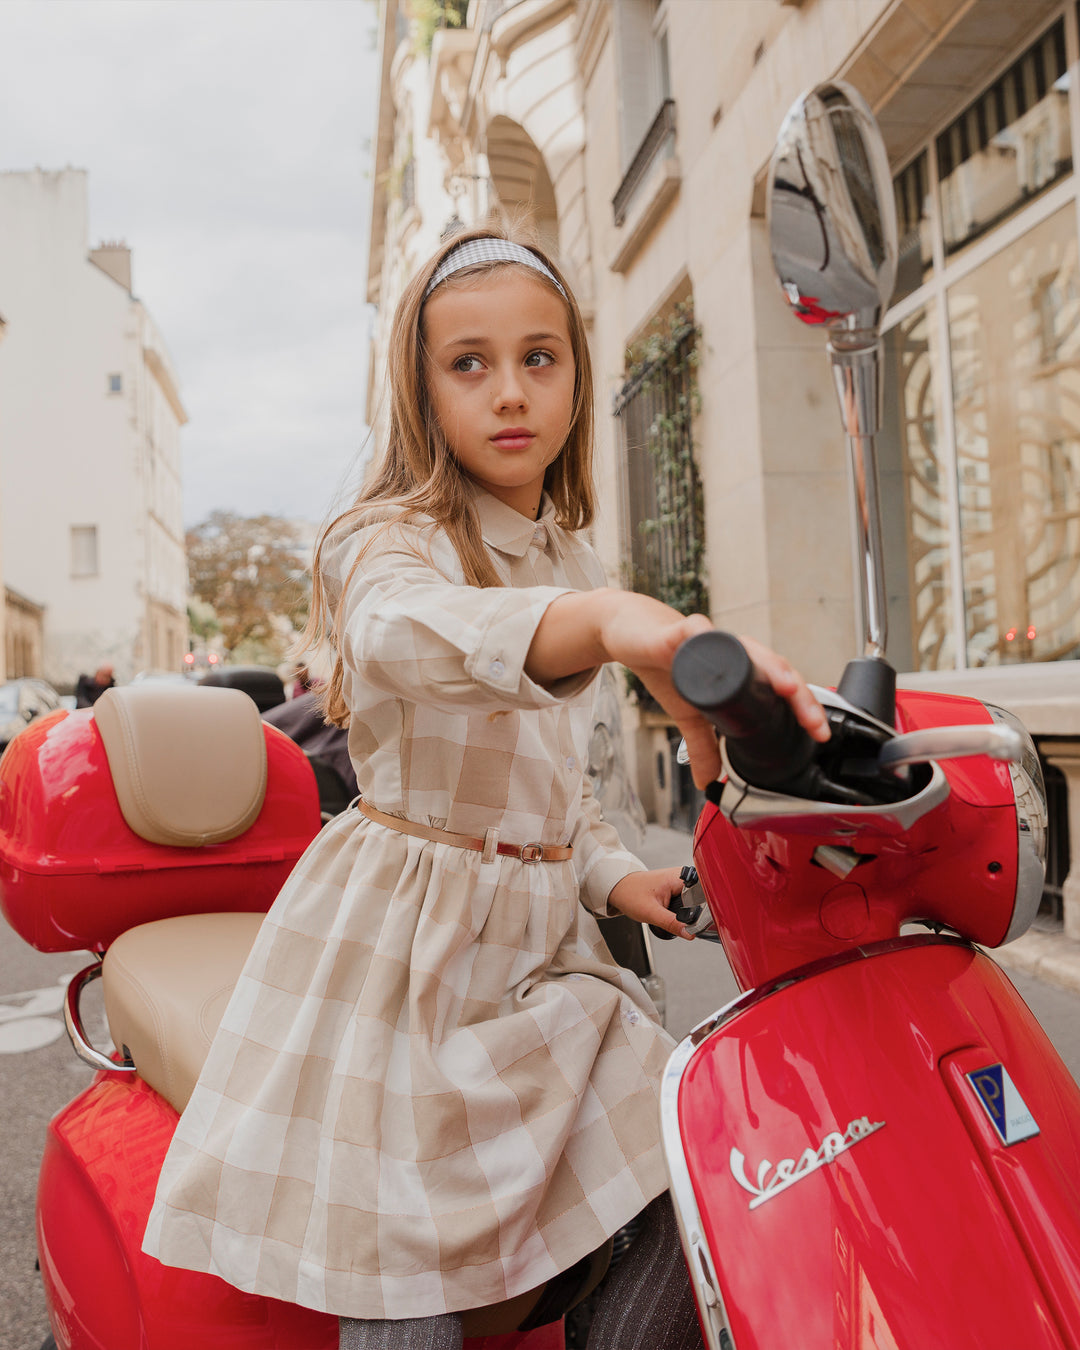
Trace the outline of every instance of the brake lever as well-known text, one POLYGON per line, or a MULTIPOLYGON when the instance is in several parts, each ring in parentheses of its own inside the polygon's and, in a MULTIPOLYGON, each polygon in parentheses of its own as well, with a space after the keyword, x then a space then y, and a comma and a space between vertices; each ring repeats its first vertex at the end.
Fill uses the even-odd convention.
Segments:
POLYGON ((999 723, 925 728, 895 736, 883 745, 878 752, 878 765, 881 770, 898 774, 908 765, 936 760, 982 755, 1001 761, 1020 762, 1023 752, 1023 740, 1014 728, 999 723))

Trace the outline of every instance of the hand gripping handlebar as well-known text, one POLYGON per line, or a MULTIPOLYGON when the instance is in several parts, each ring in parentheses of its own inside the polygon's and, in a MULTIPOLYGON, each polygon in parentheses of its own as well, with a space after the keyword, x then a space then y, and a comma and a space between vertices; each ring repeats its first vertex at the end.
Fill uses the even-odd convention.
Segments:
POLYGON ((789 703, 775 692, 765 675, 755 666, 741 642, 731 634, 716 630, 689 638, 676 652, 670 673, 678 694, 706 717, 727 740, 727 756, 733 770, 747 782, 763 788, 779 789, 799 778, 810 764, 817 744, 799 723, 789 703))

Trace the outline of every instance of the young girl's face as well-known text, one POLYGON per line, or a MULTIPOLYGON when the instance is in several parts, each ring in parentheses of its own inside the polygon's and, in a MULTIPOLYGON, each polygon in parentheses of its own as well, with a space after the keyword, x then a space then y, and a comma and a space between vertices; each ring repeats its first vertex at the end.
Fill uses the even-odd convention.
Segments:
POLYGON ((561 453, 569 431, 573 404, 575 366, 565 302, 554 290, 519 267, 504 267, 476 281, 441 286, 426 303, 422 319, 427 355, 427 381, 431 404, 450 449, 460 466, 487 491, 523 514, 534 518, 538 512, 546 469, 561 453))

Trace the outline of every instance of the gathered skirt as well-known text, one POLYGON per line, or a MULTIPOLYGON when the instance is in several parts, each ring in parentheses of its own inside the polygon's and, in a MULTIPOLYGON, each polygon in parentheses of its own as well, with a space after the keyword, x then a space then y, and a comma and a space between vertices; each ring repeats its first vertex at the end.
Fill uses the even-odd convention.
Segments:
POLYGON ((637 977, 614 964, 593 918, 580 904, 573 861, 529 864, 405 836, 352 810, 329 824, 305 853, 262 926, 167 1158, 145 1238, 145 1250, 169 1265, 217 1274, 241 1289, 352 1318, 422 1317, 494 1303, 533 1288, 599 1246, 667 1186, 659 1139, 658 1083, 672 1045, 637 977))

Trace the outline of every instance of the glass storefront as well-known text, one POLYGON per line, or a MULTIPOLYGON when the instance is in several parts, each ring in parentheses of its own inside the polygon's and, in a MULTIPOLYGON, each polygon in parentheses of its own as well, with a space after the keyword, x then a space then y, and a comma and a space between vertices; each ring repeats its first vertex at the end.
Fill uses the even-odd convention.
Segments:
POLYGON ((1080 285, 1077 278, 1078 211, 1071 150, 1077 110, 1065 57, 1068 13, 1043 34, 899 174, 895 184, 900 230, 900 275, 886 334, 886 418, 881 447, 890 611, 890 651, 899 666, 917 670, 1080 658, 1080 285))
POLYGON ((942 669, 956 665, 955 621, 953 612, 947 467, 942 462, 937 428, 939 419, 934 375, 938 344, 935 301, 931 301, 894 326, 886 336, 887 418, 880 444, 883 514, 887 553, 891 560, 902 559, 906 545, 906 569, 889 577, 889 645, 898 664, 908 669, 942 669))
POLYGON ((1077 226, 1075 205, 1069 204, 949 288, 948 301, 968 666, 1029 660, 1077 659, 1080 655, 1080 337, 1077 282, 1077 226))

